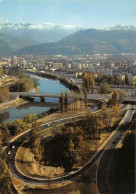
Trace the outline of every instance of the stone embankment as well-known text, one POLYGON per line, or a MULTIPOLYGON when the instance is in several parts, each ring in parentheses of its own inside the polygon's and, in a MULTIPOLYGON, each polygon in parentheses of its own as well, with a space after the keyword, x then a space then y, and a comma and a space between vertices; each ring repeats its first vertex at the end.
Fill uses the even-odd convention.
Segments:
POLYGON ((8 109, 12 107, 19 106, 28 102, 23 100, 23 99, 16 97, 17 98, 13 98, 3 103, 0 103, 0 113, 4 112, 8 109))

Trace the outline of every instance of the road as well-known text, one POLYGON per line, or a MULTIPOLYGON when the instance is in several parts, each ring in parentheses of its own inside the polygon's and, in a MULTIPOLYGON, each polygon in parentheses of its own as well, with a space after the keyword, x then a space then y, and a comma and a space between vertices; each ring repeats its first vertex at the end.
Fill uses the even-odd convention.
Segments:
POLYGON ((107 193, 109 194, 112 193, 111 190, 109 183, 109 165, 112 158, 113 154, 112 154, 121 140, 124 135, 125 130, 124 129, 127 123, 130 122, 132 116, 135 110, 134 109, 134 105, 131 105, 129 111, 128 109, 125 115, 125 116, 116 130, 114 134, 110 139, 103 150, 103 152, 101 156, 97 165, 96 176, 96 183, 100 193, 104 194, 107 193))
MULTIPOLYGON (((71 174, 65 176, 61 176, 57 178, 50 179, 50 180, 43 177, 32 175, 34 176, 28 177, 22 174, 17 170, 16 165, 15 156, 17 151, 19 147, 22 143, 22 141, 19 142, 19 138, 18 138, 11 143, 8 148, 7 151, 8 153, 10 150, 11 154, 9 156, 9 160, 8 164, 12 175, 18 179, 24 182, 29 183, 36 185, 43 185, 51 183, 62 183, 65 181, 71 180, 77 178, 77 177, 85 172, 93 166, 100 157, 101 159, 101 160, 97 170, 97 180, 98 188, 101 187, 100 175, 99 171, 103 157, 105 157, 106 151, 110 149, 114 150, 116 146, 121 139, 124 133, 124 131, 120 130, 123 123, 130 121, 131 118, 134 111, 134 110, 130 109, 134 106, 131 106, 127 111, 124 117, 121 121, 120 124, 117 128, 111 135, 107 141, 101 147, 95 154, 88 162, 85 166, 77 171, 76 171, 71 174), (15 147, 13 150, 12 146, 15 145, 15 147)), ((72 118, 73 120, 73 117, 67 117, 67 118, 54 121, 54 122, 65 123, 71 121, 72 118)), ((20 137, 20 138, 27 139, 28 135, 29 132, 27 132, 20 137)), ((42 129, 48 128, 47 125, 47 124, 42 126, 42 129)), ((75 118, 80 119, 81 117, 81 115, 77 116, 75 116, 75 118)))

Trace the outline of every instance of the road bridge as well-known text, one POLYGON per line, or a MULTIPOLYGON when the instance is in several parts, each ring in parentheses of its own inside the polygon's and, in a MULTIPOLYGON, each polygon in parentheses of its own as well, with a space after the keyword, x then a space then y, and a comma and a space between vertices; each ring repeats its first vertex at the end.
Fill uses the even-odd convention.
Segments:
MULTIPOLYGON (((33 92, 11 92, 9 93, 13 96, 26 97, 36 98, 35 97, 53 98, 60 98, 61 96, 61 94, 55 93, 49 93, 33 92)), ((87 94, 87 99, 90 100, 100 100, 107 101, 111 96, 111 94, 87 94)), ((68 97, 70 99, 84 99, 84 94, 69 94, 68 97)), ((125 97, 123 101, 125 103, 136 103, 136 98, 135 96, 133 97, 125 97)))
MULTIPOLYGON (((32 97, 30 98, 38 97, 53 98, 60 98, 61 96, 61 94, 55 93, 49 93, 33 92, 11 92, 9 93, 13 96, 26 97, 32 97)), ((106 100, 110 98, 110 95, 108 94, 87 94, 87 99, 98 100, 106 100)), ((70 99, 78 99, 76 98, 80 99, 79 98, 83 99, 84 98, 84 94, 69 94, 68 97, 70 99)))

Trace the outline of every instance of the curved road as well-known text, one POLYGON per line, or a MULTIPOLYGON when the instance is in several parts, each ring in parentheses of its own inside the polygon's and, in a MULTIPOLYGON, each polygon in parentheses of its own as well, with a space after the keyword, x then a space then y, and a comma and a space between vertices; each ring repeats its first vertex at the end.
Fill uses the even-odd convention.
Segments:
MULTIPOLYGON (((24 175, 23 175, 16 169, 15 162, 16 164, 15 157, 16 153, 19 147, 22 143, 22 141, 21 140, 19 144, 19 139, 22 138, 26 139, 28 136, 29 131, 24 134, 20 137, 18 138, 10 144, 7 150, 7 152, 10 151, 11 153, 9 156, 9 163, 8 161, 9 168, 13 176, 20 180, 24 182, 33 184, 38 185, 44 185, 50 183, 62 183, 65 181, 71 180, 75 178, 76 178, 87 170, 94 165, 95 162, 101 157, 105 155, 107 149, 115 149, 116 146, 121 139, 124 133, 124 131, 121 131, 120 128, 121 127, 123 123, 130 121, 131 118, 133 114, 134 110, 133 110, 129 108, 126 113, 124 117, 121 121, 119 125, 115 131, 113 132, 109 138, 101 147, 89 161, 85 166, 74 173, 73 173, 69 175, 57 177, 49 180, 50 179, 44 179, 44 177, 42 178, 39 176, 28 177, 24 175), (15 147, 13 150, 12 146, 15 145, 15 147)), ((65 123, 71 121, 71 119, 74 117, 67 117, 69 118, 61 119, 60 118, 59 123, 65 123)), ((79 116, 75 116, 75 118, 79 119, 83 116, 80 115, 79 116)), ((47 128, 47 124, 41 127, 43 129, 47 128)), ((99 179, 97 180, 98 184, 98 189, 99 187, 99 179)), ((53 122, 58 122, 58 120, 53 122)))

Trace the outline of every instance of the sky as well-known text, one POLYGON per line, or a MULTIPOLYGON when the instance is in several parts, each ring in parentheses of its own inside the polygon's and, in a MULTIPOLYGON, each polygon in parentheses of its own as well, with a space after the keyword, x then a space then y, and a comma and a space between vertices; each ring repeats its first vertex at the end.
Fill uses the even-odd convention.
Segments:
POLYGON ((0 23, 4 23, 8 22, 13 23, 30 23, 37 24, 46 23, 50 23, 62 25, 72 25, 82 27, 86 27, 103 28, 108 26, 125 25, 136 25, 136 0, 0 0, 0 23))

